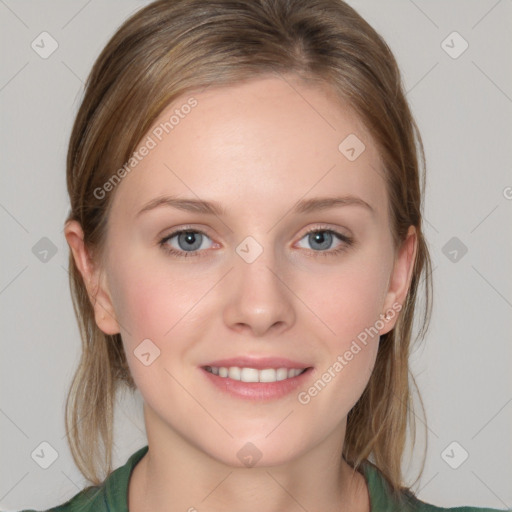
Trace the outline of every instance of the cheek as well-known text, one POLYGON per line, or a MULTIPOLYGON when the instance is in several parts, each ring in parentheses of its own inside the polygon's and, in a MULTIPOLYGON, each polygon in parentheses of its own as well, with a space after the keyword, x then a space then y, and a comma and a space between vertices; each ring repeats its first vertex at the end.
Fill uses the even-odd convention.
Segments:
POLYGON ((198 304, 215 282, 215 275, 194 275, 192 270, 175 269, 170 271, 167 263, 156 259, 152 261, 141 258, 126 259, 111 270, 114 305, 124 343, 133 350, 143 339, 151 339, 161 350, 170 339, 174 347, 178 348, 179 338, 178 334, 198 321, 197 316, 200 311, 198 304))
POLYGON ((143 258, 126 259, 111 270, 111 285, 115 309, 119 324, 128 364, 134 380, 145 399, 158 396, 160 390, 170 386, 170 376, 163 369, 169 366, 168 342, 172 340, 172 361, 179 366, 184 348, 180 344, 186 345, 186 339, 177 335, 182 328, 183 318, 188 319, 187 311, 193 308, 193 301, 197 302, 197 286, 184 286, 177 275, 159 271, 157 265, 139 263, 143 258), (150 353, 144 362, 144 353, 150 353))
POLYGON ((385 285, 387 281, 378 268, 363 265, 361 261, 353 265, 343 267, 333 276, 325 281, 326 285, 311 296, 311 309, 319 312, 323 334, 318 343, 323 345, 323 357, 319 365, 311 387, 301 390, 302 394, 298 395, 299 403, 313 407, 316 416, 329 418, 325 428, 335 428, 340 417, 349 412, 361 396, 371 376, 377 355, 380 337, 377 323, 380 319, 382 303, 382 294, 378 293, 385 285))
POLYGON ((161 282, 157 285, 152 280, 151 274, 143 269, 126 269, 121 266, 114 271, 115 292, 114 299, 114 305, 124 340, 131 340, 130 343, 136 343, 139 338, 156 338, 160 336, 165 322, 169 323, 172 319, 171 312, 167 310, 167 317, 161 314, 166 304, 166 283, 161 282))
POLYGON ((330 333, 342 344, 357 336, 361 331, 375 325, 382 312, 389 277, 386 268, 387 264, 383 261, 382 266, 369 259, 362 257, 355 257, 345 265, 341 264, 336 270, 319 278, 315 276, 315 286, 311 286, 311 278, 308 277, 302 286, 307 289, 308 305, 323 323, 326 334, 330 333))
POLYGON ((377 244, 347 259, 331 272, 315 277, 314 288, 309 277, 302 285, 304 290, 308 289, 308 305, 318 318, 322 334, 321 339, 327 356, 319 369, 320 387, 326 382, 331 391, 325 394, 325 408, 329 403, 344 410, 353 406, 363 391, 371 375, 378 351, 384 301, 388 285, 390 268, 392 257, 381 256, 386 253, 377 244))

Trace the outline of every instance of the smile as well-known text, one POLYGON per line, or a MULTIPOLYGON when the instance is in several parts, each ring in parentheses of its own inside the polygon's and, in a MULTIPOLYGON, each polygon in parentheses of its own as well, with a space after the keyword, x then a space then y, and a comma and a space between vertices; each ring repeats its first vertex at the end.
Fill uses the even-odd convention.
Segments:
POLYGON ((306 371, 307 368, 276 368, 272 368, 258 369, 246 367, 222 367, 206 366, 204 369, 209 372, 220 377, 248 383, 258 383, 256 382, 268 383, 277 382, 296 377, 306 371))

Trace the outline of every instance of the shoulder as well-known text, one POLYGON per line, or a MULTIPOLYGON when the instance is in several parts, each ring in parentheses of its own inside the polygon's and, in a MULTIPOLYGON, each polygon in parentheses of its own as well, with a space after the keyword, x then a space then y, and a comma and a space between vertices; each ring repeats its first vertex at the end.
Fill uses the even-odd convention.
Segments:
MULTIPOLYGON (((43 511, 46 512, 128 512, 127 501, 129 479, 135 466, 148 450, 148 446, 146 445, 131 455, 125 464, 113 471, 100 486, 90 486, 84 489, 66 502, 56 507, 43 511)), ((38 511, 28 509, 19 512, 36 512, 38 511)))
POLYGON ((403 490, 400 494, 393 493, 390 485, 385 477, 377 467, 369 461, 365 461, 360 467, 366 479, 370 496, 371 510, 381 512, 441 512, 445 511, 458 512, 503 512, 498 509, 484 508, 465 506, 450 508, 445 508, 426 503, 418 499, 412 492, 403 490))
MULTIPOLYGON (((65 503, 45 511, 46 512, 109 512, 105 499, 104 486, 100 487, 88 487, 77 494, 65 503)), ((20 511, 21 512, 38 512, 33 509, 20 511)))
POLYGON ((404 511, 419 512, 488 512, 504 512, 500 510, 492 508, 483 508, 468 506, 461 506, 449 508, 445 508, 426 503, 420 500, 411 494, 406 500, 408 503, 408 508, 405 508, 404 511))

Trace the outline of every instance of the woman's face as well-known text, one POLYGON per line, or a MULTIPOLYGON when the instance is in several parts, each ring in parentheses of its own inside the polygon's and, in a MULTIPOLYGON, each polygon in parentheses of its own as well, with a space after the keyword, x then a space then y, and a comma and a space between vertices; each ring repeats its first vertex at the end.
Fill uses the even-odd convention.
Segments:
POLYGON ((291 460, 330 439, 336 444, 344 439, 346 416, 363 392, 373 369, 380 335, 393 328, 409 279, 411 252, 394 252, 383 171, 375 145, 356 117, 341 106, 327 89, 309 86, 291 78, 263 78, 224 88, 212 88, 180 98, 166 109, 140 143, 137 163, 116 187, 108 227, 97 312, 98 325, 107 333, 121 332, 131 374, 145 402, 148 436, 176 436, 219 461, 238 466, 261 457, 258 464, 273 465, 291 460), (294 377, 290 369, 308 370, 294 377), (382 319, 387 310, 392 319, 382 319))

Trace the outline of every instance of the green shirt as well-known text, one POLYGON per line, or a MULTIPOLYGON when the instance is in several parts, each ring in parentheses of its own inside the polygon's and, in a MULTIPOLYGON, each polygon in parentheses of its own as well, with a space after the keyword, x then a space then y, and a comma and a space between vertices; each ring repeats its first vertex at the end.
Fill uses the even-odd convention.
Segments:
MULTIPOLYGON (((128 494, 128 485, 131 474, 135 466, 149 449, 147 445, 130 456, 126 464, 113 471, 105 480, 102 485, 88 487, 60 506, 50 509, 46 512, 128 512, 127 502, 128 494)), ((451 511, 456 512, 496 512, 497 509, 468 507, 442 508, 427 504, 419 500, 412 495, 402 494, 402 502, 398 504, 393 497, 389 485, 379 470, 372 463, 366 462, 361 466, 367 482, 372 512, 410 512, 414 511, 427 512, 451 511)), ((30 510, 20 512, 36 512, 30 510)))

